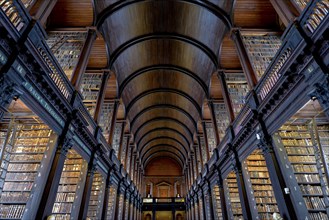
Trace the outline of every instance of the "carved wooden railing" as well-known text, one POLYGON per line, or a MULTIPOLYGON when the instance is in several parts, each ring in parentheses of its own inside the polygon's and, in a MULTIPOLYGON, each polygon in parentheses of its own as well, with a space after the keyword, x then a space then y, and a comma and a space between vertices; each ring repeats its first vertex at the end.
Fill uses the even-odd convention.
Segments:
POLYGON ((328 23, 329 5, 329 0, 321 0, 317 1, 311 1, 306 8, 300 18, 301 24, 306 30, 307 34, 311 37, 313 35, 314 35, 321 25, 328 23))
POLYGON ((10 22, 15 28, 18 32, 22 32, 29 22, 29 20, 30 20, 25 12, 24 7, 20 2, 21 1, 9 0, 0 0, 0 7, 2 11, 10 22))
POLYGON ((73 88, 70 83, 65 74, 58 63, 56 59, 52 54, 45 41, 41 42, 40 41, 40 45, 38 45, 38 50, 42 58, 46 64, 48 66, 49 70, 48 74, 56 86, 66 99, 69 100, 71 99, 73 91, 73 88))

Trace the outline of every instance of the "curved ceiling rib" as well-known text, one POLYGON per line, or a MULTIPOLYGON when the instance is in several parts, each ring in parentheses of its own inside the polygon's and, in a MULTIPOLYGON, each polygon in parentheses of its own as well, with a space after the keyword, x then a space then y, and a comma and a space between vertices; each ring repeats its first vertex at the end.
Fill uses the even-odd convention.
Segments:
POLYGON ((221 42, 227 30, 231 28, 230 13, 234 1, 213 0, 211 1, 191 0, 128 0, 126 1, 107 1, 96 4, 96 11, 100 12, 97 17, 97 26, 104 36, 110 56, 109 68, 115 72, 118 86, 118 93, 125 107, 125 117, 130 123, 130 131, 134 137, 134 141, 142 163, 142 167, 146 167, 149 161, 156 157, 169 157, 177 161, 184 168, 191 151, 190 147, 198 130, 197 124, 202 117, 202 110, 204 99, 209 97, 209 88, 211 75, 218 67, 218 58, 221 42))
POLYGON ((181 73, 186 75, 192 78, 199 83, 202 88, 207 98, 209 93, 207 84, 197 75, 191 71, 182 67, 168 64, 159 64, 157 65, 147 66, 132 73, 127 77, 125 78, 119 87, 119 97, 121 97, 122 92, 129 83, 137 77, 142 74, 158 70, 169 70, 181 73))
POLYGON ((141 153, 143 153, 143 149, 149 149, 147 148, 150 144, 152 147, 153 142, 158 143, 165 143, 174 146, 178 146, 182 149, 184 150, 186 156, 188 154, 188 150, 185 148, 183 144, 176 139, 169 136, 157 136, 159 137, 155 137, 147 141, 142 147, 138 149, 141 153))
POLYGON ((189 95, 177 89, 165 88, 156 88, 158 89, 154 89, 146 91, 141 94, 140 94, 137 96, 130 102, 129 103, 126 108, 126 114, 129 115, 129 113, 133 105, 138 102, 138 101, 144 97, 154 93, 173 93, 178 95, 189 101, 195 108, 200 116, 201 116, 201 106, 196 102, 194 98, 193 98, 189 95))
POLYGON ((166 127, 157 127, 159 128, 155 128, 143 134, 139 139, 135 139, 137 145, 139 146, 143 146, 144 144, 143 140, 144 141, 148 141, 148 139, 153 138, 153 136, 157 137, 158 136, 163 136, 167 135, 167 136, 175 138, 181 142, 184 142, 183 147, 184 145, 185 149, 189 149, 190 144, 191 144, 185 136, 179 131, 175 129, 166 127))
POLYGON ((174 118, 166 117, 157 117, 159 118, 154 118, 143 123, 143 124, 136 128, 136 130, 131 129, 137 139, 139 133, 144 131, 151 127, 157 128, 159 124, 160 125, 166 125, 166 127, 170 128, 169 126, 172 125, 173 125, 174 128, 183 128, 183 132, 187 135, 186 136, 190 138, 190 141, 188 142, 192 142, 193 140, 193 133, 185 124, 174 118), (168 122, 170 122, 170 124, 168 127, 167 121, 168 122))
POLYGON ((155 151, 159 150, 158 148, 162 149, 164 148, 169 151, 172 152, 177 153, 177 155, 182 159, 180 160, 184 161, 186 160, 186 156, 182 153, 180 149, 174 146, 165 144, 156 144, 158 145, 153 145, 153 146, 147 149, 142 152, 141 152, 140 156, 142 161, 155 151))
POLYGON ((127 49, 139 43, 142 43, 146 41, 161 39, 167 39, 179 41, 192 45, 205 53, 209 58, 212 62, 214 66, 218 67, 218 58, 216 54, 209 48, 201 42, 198 41, 190 37, 182 35, 175 33, 150 33, 152 34, 148 34, 131 39, 123 44, 118 48, 114 51, 112 53, 110 57, 110 61, 109 68, 112 68, 112 66, 115 62, 118 57, 127 49))
MULTIPOLYGON (((223 21, 227 28, 229 29, 232 27, 232 23, 230 17, 230 16, 226 11, 212 3, 208 1, 192 0, 176 0, 177 2, 181 2, 193 4, 206 8, 210 12, 223 21)), ((97 27, 100 27, 106 19, 117 11, 127 6, 138 3, 151 2, 153 1, 151 0, 133 0, 127 1, 129 0, 125 1, 120 1, 111 5, 104 9, 102 11, 97 17, 97 27)))
POLYGON ((143 163, 146 168, 148 164, 153 158, 162 157, 169 157, 173 159, 178 162, 181 167, 183 168, 185 163, 185 161, 183 161, 174 153, 170 151, 163 149, 165 150, 159 150, 150 155, 141 162, 143 163))
POLYGON ((146 108, 139 112, 135 115, 131 117, 130 127, 133 128, 134 126, 134 125, 138 119, 146 114, 150 111, 153 111, 158 109, 163 110, 165 110, 166 114, 169 111, 176 111, 181 114, 188 118, 188 121, 190 121, 196 131, 197 127, 197 121, 192 117, 190 113, 181 108, 174 105, 166 104, 156 104, 158 105, 153 105, 146 108))

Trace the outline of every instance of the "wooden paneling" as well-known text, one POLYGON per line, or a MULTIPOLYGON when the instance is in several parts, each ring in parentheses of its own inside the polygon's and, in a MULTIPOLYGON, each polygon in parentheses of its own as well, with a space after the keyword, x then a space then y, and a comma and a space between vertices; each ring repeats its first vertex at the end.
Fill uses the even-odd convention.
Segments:
POLYGON ((91 0, 58 0, 49 18, 49 27, 85 27, 92 26, 93 22, 93 8, 91 0))
POLYGON ((237 0, 235 4, 234 15, 234 24, 236 27, 251 28, 265 28, 267 29, 272 28, 276 29, 278 27, 277 16, 275 10, 269 0, 237 0))
POLYGON ((211 78, 210 91, 210 96, 213 100, 213 98, 217 99, 221 99, 223 97, 222 94, 220 82, 217 76, 217 73, 214 73, 211 78))
POLYGON ((88 64, 89 69, 90 68, 106 68, 108 63, 108 61, 105 43, 103 38, 98 36, 94 43, 92 48, 88 64))
POLYGON ((113 74, 111 74, 110 79, 109 79, 107 84, 106 89, 105 99, 113 99, 117 97, 117 89, 116 76, 113 74))
POLYGON ((219 58, 220 56, 220 61, 219 63, 221 67, 221 68, 228 69, 241 69, 241 65, 233 40, 231 40, 229 34, 227 34, 223 39, 220 53, 219 58))
POLYGON ((151 175, 160 176, 168 176, 169 172, 171 176, 175 176, 175 175, 179 176, 182 175, 182 169, 177 162, 171 159, 167 158, 157 158, 156 160, 152 160, 145 169, 145 176, 153 176, 151 175))

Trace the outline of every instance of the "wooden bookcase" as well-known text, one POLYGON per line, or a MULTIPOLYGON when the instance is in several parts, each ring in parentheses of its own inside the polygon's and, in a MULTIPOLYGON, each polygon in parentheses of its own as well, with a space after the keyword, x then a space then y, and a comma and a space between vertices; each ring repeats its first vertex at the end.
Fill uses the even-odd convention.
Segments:
POLYGON ((71 219, 71 214, 74 214, 75 202, 78 197, 77 195, 78 191, 81 187, 82 182, 81 179, 86 175, 87 167, 87 162, 74 150, 70 150, 67 154, 67 158, 65 161, 58 188, 55 202, 53 206, 52 215, 55 219, 66 220, 71 219))
MULTIPOLYGON (((317 143, 315 136, 316 132, 313 128, 312 122, 308 121, 300 123, 295 118, 295 121, 289 121, 279 129, 278 134, 285 149, 285 153, 294 172, 294 177, 298 183, 303 198, 311 219, 328 219, 329 209, 329 197, 328 182, 324 168, 325 164, 321 150, 322 146, 317 143)), ((321 135, 326 136, 329 132, 325 130, 321 130, 321 135)))
POLYGON ((3 130, 0 134, 1 149, 0 188, 1 195, 0 198, 0 219, 21 219, 26 210, 25 207, 33 193, 34 183, 38 175, 39 169, 43 162, 52 131, 48 126, 41 123, 37 123, 38 120, 28 121, 23 124, 18 121, 11 120, 13 121, 7 126, 5 124, 6 132, 3 130))
POLYGON ((243 219, 243 215, 242 208, 240 200, 239 191, 237 183, 236 174, 232 170, 228 175, 223 181, 224 185, 224 191, 225 191, 227 211, 230 219, 238 220, 243 219))
POLYGON ((281 45, 281 41, 279 36, 273 35, 246 35, 242 35, 244 45, 247 51, 249 57, 252 63, 252 65, 258 79, 258 80, 262 77, 273 58, 280 47, 281 45))
POLYGON ((91 116, 94 116, 95 111, 100 88, 102 81, 102 73, 85 73, 83 76, 81 85, 80 86, 80 91, 83 98, 83 102, 85 106, 89 112, 91 116))
POLYGON ((252 200, 255 201, 257 216, 258 219, 269 219, 267 220, 273 219, 273 213, 279 213, 279 211, 273 189, 265 159, 260 150, 255 150, 252 154, 248 156, 246 160, 243 163, 243 169, 245 169, 244 175, 245 181, 247 185, 247 191, 251 192, 252 200))
POLYGON ((225 74, 226 78, 226 81, 228 90, 232 103, 234 114, 236 116, 238 115, 245 103, 245 98, 247 95, 249 91, 249 89, 246 78, 244 74, 245 73, 227 73, 225 74))
POLYGON ((87 36, 87 32, 59 32, 53 31, 55 32, 47 32, 48 36, 47 43, 49 47, 68 78, 71 79, 73 71, 75 68, 79 59, 82 50, 87 36))
POLYGON ((97 172, 94 174, 92 186, 89 203, 88 208, 87 219, 92 220, 97 220, 101 218, 102 210, 102 203, 104 199, 105 185, 105 179, 102 175, 101 173, 97 172))

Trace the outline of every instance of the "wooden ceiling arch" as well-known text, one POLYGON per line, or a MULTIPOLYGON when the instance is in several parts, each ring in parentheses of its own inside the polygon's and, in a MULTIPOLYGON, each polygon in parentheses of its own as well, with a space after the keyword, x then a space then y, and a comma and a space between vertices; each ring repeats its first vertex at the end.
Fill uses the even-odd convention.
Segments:
POLYGON ((183 133, 185 137, 189 137, 189 142, 193 142, 193 133, 185 124, 178 120, 174 118, 166 117, 159 117, 157 118, 153 118, 149 120, 144 122, 143 124, 136 128, 136 130, 132 130, 132 133, 133 131, 136 138, 137 140, 139 136, 139 135, 145 133, 153 128, 162 127, 174 128, 179 129, 181 133, 183 133))
MULTIPOLYGON (((209 1, 191 0, 175 0, 175 1, 189 4, 193 4, 202 7, 206 9, 211 13, 224 22, 225 26, 229 28, 229 30, 232 26, 232 22, 230 16, 230 14, 226 11, 219 7, 215 4, 209 1)), ((125 1, 118 1, 101 10, 101 11, 97 16, 97 21, 96 23, 97 27, 101 27, 105 20, 110 16, 119 10, 130 5, 132 5, 138 3, 152 2, 152 0, 127 0, 125 1)), ((233 5, 233 0, 232 3, 233 5)))
POLYGON ((186 161, 182 161, 180 157, 179 157, 174 153, 170 151, 164 150, 159 150, 155 152, 154 152, 151 154, 141 162, 144 164, 144 167, 147 167, 148 163, 153 159, 157 158, 158 157, 168 157, 174 160, 179 163, 179 164, 183 169, 185 162, 186 161))
POLYGON ((178 142, 182 143, 182 144, 186 150, 190 150, 189 149, 190 144, 188 140, 183 134, 178 131, 174 129, 163 127, 164 128, 159 127, 161 128, 156 128, 149 131, 142 136, 141 137, 138 141, 137 139, 136 142, 138 147, 137 149, 141 150, 144 145, 150 140, 156 137, 160 137, 167 136, 177 140, 178 142))
POLYGON ((134 141, 141 156, 143 168, 154 157, 167 156, 177 160, 183 168, 190 152, 190 146, 194 141, 194 136, 198 132, 197 123, 202 117, 202 108, 205 98, 209 98, 209 87, 212 75, 219 67, 219 55, 221 42, 227 32, 232 27, 231 18, 231 13, 234 1, 213 0, 209 1, 193 0, 130 0, 124 1, 108 0, 106 1, 95 1, 96 21, 97 27, 104 37, 110 55, 108 68, 115 72, 118 88, 118 95, 125 107, 125 118, 130 122, 130 131, 134 137, 134 141))
POLYGON ((168 104, 176 106, 179 108, 181 108, 190 113, 193 118, 197 119, 201 117, 201 108, 195 100, 190 96, 185 93, 180 92, 179 90, 165 89, 160 88, 153 90, 144 92, 143 94, 139 94, 134 100, 132 105, 131 103, 127 106, 126 111, 127 118, 131 119, 130 117, 133 113, 140 112, 149 107, 159 104, 168 104))
MULTIPOLYGON (((158 115, 154 113, 154 111, 159 110, 161 110, 167 113, 170 111, 175 111, 177 115, 178 114, 180 114, 185 118, 189 120, 185 120, 186 123, 184 124, 191 125, 193 125, 188 127, 193 127, 196 131, 197 129, 197 121, 192 117, 190 113, 181 108, 174 105, 166 104, 159 104, 151 106, 150 106, 146 108, 134 115, 131 115, 131 120, 130 124, 131 128, 133 128, 137 120, 139 119, 143 121, 145 120, 139 118, 145 116, 147 114, 148 117, 149 114, 155 117, 159 117, 158 115), (153 114, 151 113, 148 114, 147 113, 151 111, 153 111, 153 114)), ((165 114, 161 112, 162 113, 160 113, 163 117, 165 114)))
POLYGON ((159 137, 155 137, 149 140, 140 148, 137 150, 142 153, 144 149, 148 149, 148 146, 151 145, 163 144, 175 146, 180 149, 183 149, 186 156, 188 153, 188 149, 186 149, 184 145, 178 140, 174 138, 167 136, 157 136, 159 137))
POLYGON ((207 98, 209 95, 209 90, 207 84, 197 75, 189 70, 182 67, 169 64, 160 64, 156 65, 148 66, 134 72, 124 79, 119 88, 119 97, 121 97, 123 91, 130 82, 134 80, 139 76, 142 74, 151 72, 160 71, 169 71, 176 72, 180 74, 183 74, 189 77, 190 77, 200 85, 206 96, 207 98))
POLYGON ((135 46, 137 44, 142 43, 146 41, 156 40, 163 39, 167 39, 171 40, 180 41, 187 44, 192 45, 200 50, 207 55, 212 62, 214 66, 218 67, 218 58, 216 54, 207 46, 201 42, 193 38, 176 33, 151 33, 145 35, 139 36, 129 40, 121 45, 115 50, 114 50, 110 56, 110 60, 109 67, 111 69, 116 60, 123 52, 131 47, 135 46))
POLYGON ((140 155, 142 161, 146 158, 147 158, 155 152, 157 152, 164 149, 168 150, 168 151, 176 153, 181 159, 181 161, 186 161, 187 155, 184 155, 180 149, 174 146, 165 144, 158 144, 150 147, 142 151, 140 155))

